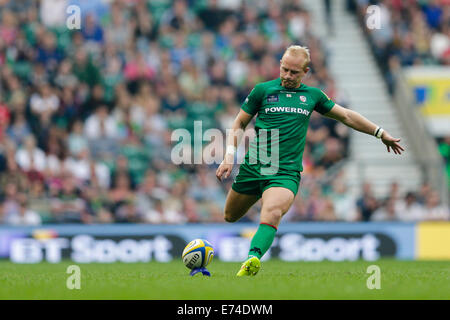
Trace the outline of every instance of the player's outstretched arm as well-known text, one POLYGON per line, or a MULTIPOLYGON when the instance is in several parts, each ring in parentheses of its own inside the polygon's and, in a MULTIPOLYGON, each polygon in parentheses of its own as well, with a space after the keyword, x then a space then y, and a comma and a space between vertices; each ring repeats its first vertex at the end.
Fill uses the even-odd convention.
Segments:
POLYGON ((249 114, 241 109, 239 113, 235 119, 227 137, 226 147, 226 151, 224 159, 216 171, 216 176, 220 182, 223 178, 227 179, 231 173, 233 167, 234 161, 234 156, 245 129, 248 124, 251 120, 253 116, 249 114))
POLYGON ((388 132, 375 124, 360 114, 354 111, 335 104, 333 108, 327 113, 324 115, 330 118, 337 120, 350 127, 358 131, 368 134, 373 135, 381 139, 386 146, 388 153, 391 149, 396 154, 400 154, 404 149, 399 143, 401 139, 392 137, 388 132))

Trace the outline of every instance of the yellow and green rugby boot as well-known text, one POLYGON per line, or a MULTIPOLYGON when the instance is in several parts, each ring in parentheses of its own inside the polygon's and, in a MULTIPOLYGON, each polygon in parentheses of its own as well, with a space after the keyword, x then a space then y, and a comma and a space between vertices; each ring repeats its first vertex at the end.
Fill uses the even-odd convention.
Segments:
POLYGON ((261 265, 260 261, 257 257, 253 256, 246 260, 242 265, 240 269, 237 274, 238 277, 245 276, 253 276, 257 274, 260 269, 261 265))

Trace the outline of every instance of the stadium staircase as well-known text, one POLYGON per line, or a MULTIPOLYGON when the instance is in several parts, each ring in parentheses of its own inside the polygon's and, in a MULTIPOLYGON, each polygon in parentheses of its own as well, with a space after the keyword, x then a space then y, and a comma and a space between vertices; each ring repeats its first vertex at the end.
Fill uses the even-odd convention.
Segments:
POLYGON ((381 197, 386 196, 393 181, 398 182, 401 193, 411 190, 418 190, 423 178, 421 168, 414 154, 408 150, 408 137, 397 114, 394 103, 388 92, 387 87, 355 15, 346 11, 345 0, 331 0, 334 36, 329 36, 327 31, 323 1, 315 0, 303 0, 304 7, 311 13, 312 32, 321 39, 328 55, 328 67, 336 82, 336 86, 348 95, 350 103, 348 107, 360 113, 389 131, 393 136, 402 138, 401 142, 407 151, 400 156, 387 152, 386 147, 372 136, 356 132, 351 132, 350 143, 350 159, 344 165, 345 176, 348 183, 349 191, 356 195, 360 194, 362 183, 370 182, 375 195, 381 197))

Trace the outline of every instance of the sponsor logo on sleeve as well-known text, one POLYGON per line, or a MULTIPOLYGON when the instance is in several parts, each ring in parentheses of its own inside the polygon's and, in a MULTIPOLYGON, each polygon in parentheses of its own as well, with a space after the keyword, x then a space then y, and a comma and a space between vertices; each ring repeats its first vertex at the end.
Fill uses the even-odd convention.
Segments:
POLYGON ((267 101, 268 103, 279 102, 279 96, 276 94, 271 94, 267 96, 267 101))

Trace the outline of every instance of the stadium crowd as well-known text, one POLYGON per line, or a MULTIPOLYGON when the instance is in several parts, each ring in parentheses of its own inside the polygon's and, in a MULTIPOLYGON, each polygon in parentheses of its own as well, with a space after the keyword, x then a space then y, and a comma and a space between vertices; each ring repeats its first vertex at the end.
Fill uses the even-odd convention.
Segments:
MULTIPOLYGON (((279 60, 287 45, 298 43, 311 48, 312 71, 304 81, 307 85, 319 87, 340 105, 348 106, 347 96, 338 91, 327 67, 327 55, 318 39, 311 33, 310 16, 297 1, 259 1, 250 5, 244 0, 175 0, 68 1, 64 0, 0 0, 0 187, 1 197, 0 224, 78 223, 154 223, 223 222, 222 211, 232 179, 220 184, 214 174, 218 164, 175 164, 171 159, 173 148, 172 131, 185 128, 194 136, 194 121, 201 121, 202 129, 219 128, 224 134, 239 110, 240 104, 256 83, 279 77, 279 60), (69 16, 65 9, 71 4, 79 5, 82 13, 81 29, 69 30, 65 24, 69 16)), ((390 199, 375 199, 367 183, 360 198, 354 198, 346 191, 345 178, 338 173, 332 183, 322 183, 328 172, 346 158, 349 131, 344 125, 312 113, 305 150, 301 190, 286 218, 292 221, 344 221, 448 219, 448 208, 442 206, 436 193, 425 184, 420 191, 403 196, 395 192, 399 187, 394 183, 390 199)), ((242 221, 256 219, 259 207, 255 206, 242 221)))
POLYGON ((406 66, 431 65, 450 65, 450 0, 349 0, 356 3, 356 11, 363 27, 366 32, 376 58, 389 85, 391 93, 394 91, 393 76, 398 68, 406 66), (380 13, 380 24, 384 27, 371 29, 366 28, 365 20, 367 9, 371 5, 377 5, 380 13))
MULTIPOLYGON (((348 0, 348 7, 355 10, 367 35, 375 56, 388 84, 389 92, 394 93, 394 76, 399 69, 406 66, 437 65, 450 66, 450 0, 348 0), (367 7, 371 5, 377 5, 380 9, 380 22, 383 28, 370 30, 365 26, 367 7)), ((446 169, 448 185, 450 186, 450 155, 449 151, 450 143, 450 136, 436 137, 440 152, 444 158, 446 169)))

